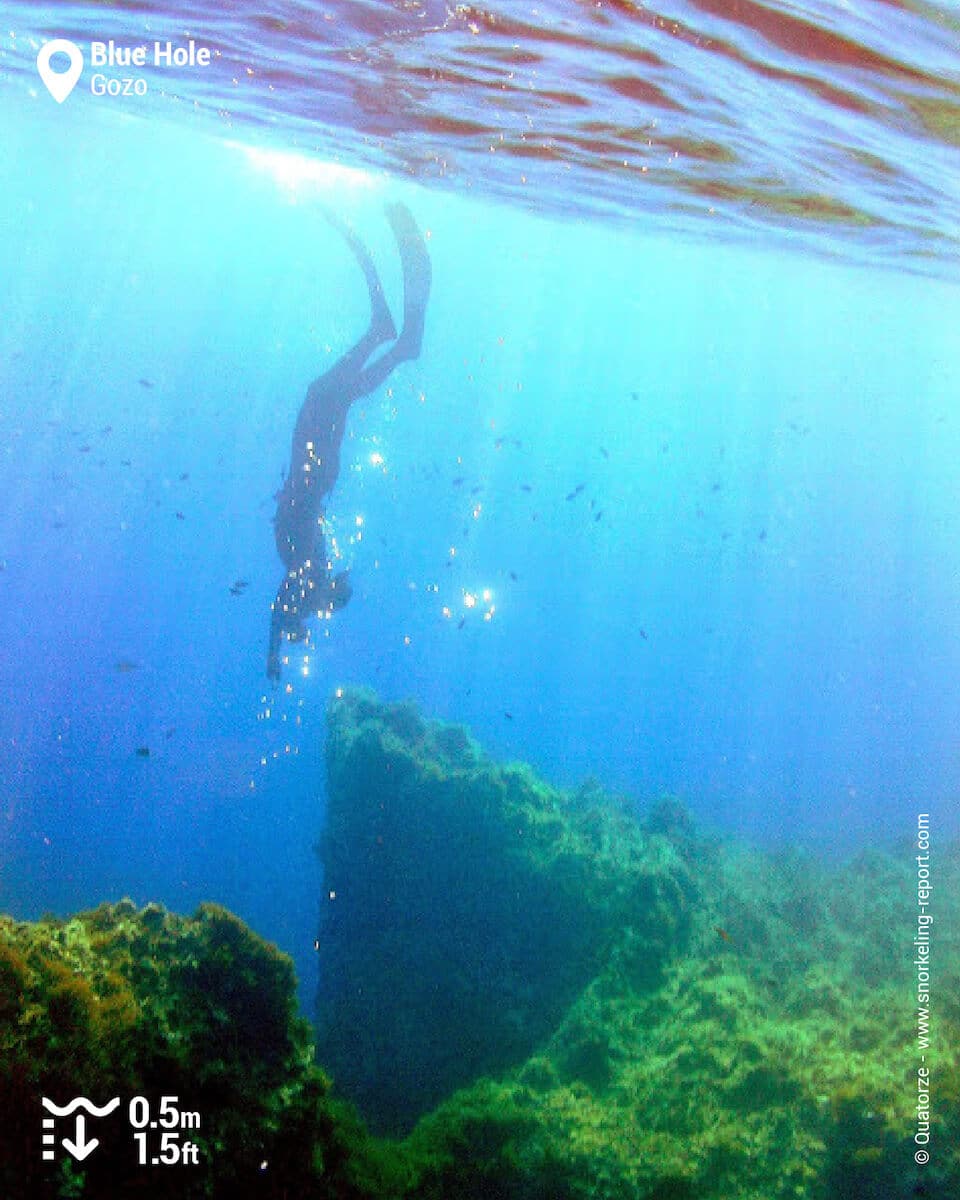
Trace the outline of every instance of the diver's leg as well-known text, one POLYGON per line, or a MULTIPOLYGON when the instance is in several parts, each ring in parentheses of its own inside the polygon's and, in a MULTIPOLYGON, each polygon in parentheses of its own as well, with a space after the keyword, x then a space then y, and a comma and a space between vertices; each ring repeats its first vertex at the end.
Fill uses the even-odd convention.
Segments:
POLYGON ((385 298, 381 282, 370 253, 359 237, 335 214, 324 207, 323 211, 327 220, 343 237, 361 269, 367 284, 371 310, 370 324, 364 334, 325 372, 311 383, 299 416, 294 437, 295 453, 302 425, 309 440, 323 442, 329 440, 321 430, 342 425, 353 401, 366 393, 356 387, 363 369, 371 355, 381 346, 397 337, 396 328, 385 298))

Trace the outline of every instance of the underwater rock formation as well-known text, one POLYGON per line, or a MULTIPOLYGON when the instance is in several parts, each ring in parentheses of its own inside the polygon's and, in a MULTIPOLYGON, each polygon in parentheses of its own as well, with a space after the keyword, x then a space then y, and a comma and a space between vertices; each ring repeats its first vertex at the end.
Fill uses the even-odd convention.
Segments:
POLYGON ((318 1009, 318 1058, 378 1131, 409 1131, 417 1117, 475 1078, 520 1065, 554 1032, 567 1010, 613 955, 634 984, 648 986, 665 960, 682 946, 696 889, 691 873, 674 845, 663 835, 646 833, 628 813, 589 787, 572 797, 551 788, 521 764, 499 765, 486 758, 461 727, 423 720, 412 704, 381 705, 370 692, 350 691, 332 699, 328 714, 328 808, 321 850, 325 881, 320 933, 321 975, 318 1009))
MULTIPOLYGON (((930 1138, 940 1150, 926 1167, 916 1166, 917 1082, 916 1004, 909 971, 911 899, 909 866, 873 853, 830 873, 796 854, 777 860, 736 847, 721 847, 686 947, 650 991, 638 990, 612 957, 578 999, 550 1038, 522 1067, 459 1092, 421 1121, 407 1143, 422 1165, 414 1195, 420 1200, 481 1200, 490 1195, 542 1200, 563 1196, 595 1200, 888 1200, 950 1200, 960 1194, 960 1023, 957 941, 943 940, 943 982, 934 1069, 940 1101, 933 1105, 930 1138), (865 975, 864 963, 885 968, 865 975)), ((960 913, 945 893, 960 897, 960 857, 954 849, 942 868, 944 927, 960 913)))
MULTIPOLYGON (((127 899, 65 920, 18 922, 0 915, 0 1194, 7 1200, 78 1197, 106 1200, 132 1195, 156 1198, 278 1196, 361 1198, 398 1190, 389 1175, 403 1163, 381 1164, 376 1148, 350 1109, 329 1099, 329 1080, 314 1066, 310 1025, 297 1016, 292 962, 219 905, 203 904, 192 919, 174 915, 154 903, 139 910, 127 899), (79 1163, 58 1145, 52 1162, 41 1157, 42 1096, 62 1106, 81 1095, 100 1107, 119 1097, 121 1104, 111 1115, 90 1119, 86 1137, 100 1144, 79 1163), (139 1165, 129 1105, 139 1095, 159 1117, 162 1103, 191 1118, 167 1140, 179 1147, 197 1145, 196 1162, 139 1165)), ((147 1132, 150 1159, 161 1152, 163 1132, 147 1132)), ((73 1132, 75 1117, 60 1117, 58 1138, 73 1132)))
POLYGON ((71 918, 27 923, 0 916, 0 1195, 5 1200, 113 1200, 142 1195, 171 1200, 306 1197, 314 1200, 954 1200, 960 1193, 960 846, 939 845, 931 856, 935 915, 930 988, 929 1107, 918 1114, 917 871, 911 846, 892 856, 873 849, 847 865, 826 866, 794 850, 771 854, 704 836, 677 802, 661 801, 642 819, 592 785, 568 796, 543 784, 526 767, 491 763, 462 729, 424 720, 413 706, 381 704, 368 692, 349 692, 331 702, 329 725, 330 814, 322 848, 328 872, 321 949, 320 1061, 335 1081, 315 1064, 310 1027, 296 1015, 292 963, 220 906, 203 904, 192 919, 122 901, 71 918), (200 1116, 179 1134, 200 1148, 197 1165, 138 1167, 127 1107, 135 1095, 200 1116), (41 1096, 63 1103, 82 1094, 98 1104, 122 1096, 121 1110, 90 1125, 101 1144, 85 1162, 41 1160, 41 1096), (413 1128, 402 1141, 372 1137, 337 1089, 362 1103, 379 1128, 413 1128), (926 1123, 930 1142, 913 1140, 926 1123))
POLYGON ((331 701, 328 731, 329 813, 322 853, 326 874, 321 944, 319 1058, 378 1127, 403 1128, 439 1098, 403 1144, 413 1174, 407 1200, 731 1200, 906 1200, 917 1195, 944 1200, 960 1194, 960 851, 944 847, 939 856, 940 987, 933 1063, 940 1101, 930 1111, 931 1141, 940 1149, 923 1170, 914 1162, 918 1061, 913 940, 917 932, 914 860, 870 851, 846 866, 829 869, 797 851, 769 854, 703 836, 676 801, 660 801, 643 821, 593 786, 567 796, 545 785, 523 766, 493 764, 461 728, 425 721, 411 704, 381 704, 369 693, 351 691, 331 701))

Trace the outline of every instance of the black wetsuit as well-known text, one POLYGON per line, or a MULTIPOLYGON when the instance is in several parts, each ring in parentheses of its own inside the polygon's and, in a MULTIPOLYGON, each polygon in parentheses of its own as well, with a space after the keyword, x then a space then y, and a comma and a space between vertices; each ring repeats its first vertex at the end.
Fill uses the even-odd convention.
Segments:
POLYGON ((282 639, 299 640, 305 638, 304 618, 341 608, 351 596, 347 571, 334 574, 326 551, 324 531, 325 501, 339 475, 341 447, 350 406, 383 383, 398 364, 418 358, 422 339, 426 305, 431 283, 431 266, 424 241, 407 207, 396 203, 386 209, 399 250, 403 270, 404 310, 402 331, 397 334, 374 263, 366 247, 348 227, 329 217, 348 243, 364 274, 370 295, 371 319, 366 333, 337 363, 310 385, 294 429, 289 474, 278 496, 274 525, 277 550, 286 570, 272 607, 267 672, 270 679, 280 679, 282 639), (371 362, 374 352, 391 340, 394 344, 371 362))

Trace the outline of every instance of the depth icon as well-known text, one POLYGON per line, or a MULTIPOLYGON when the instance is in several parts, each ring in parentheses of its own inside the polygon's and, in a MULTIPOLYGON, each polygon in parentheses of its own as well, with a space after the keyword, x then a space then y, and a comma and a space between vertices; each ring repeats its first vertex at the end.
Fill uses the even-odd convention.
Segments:
POLYGON ((51 95, 58 104, 62 104, 73 90, 80 77, 84 65, 82 52, 76 44, 66 39, 58 38, 44 44, 37 56, 37 69, 42 81, 51 95), (51 58, 58 54, 66 55, 69 60, 69 67, 64 71, 55 71, 51 66, 51 58))

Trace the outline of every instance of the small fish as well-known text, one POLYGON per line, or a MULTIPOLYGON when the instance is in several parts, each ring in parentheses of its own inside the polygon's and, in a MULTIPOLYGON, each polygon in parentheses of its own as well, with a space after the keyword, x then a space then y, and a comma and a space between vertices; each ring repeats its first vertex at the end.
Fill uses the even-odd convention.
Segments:
POLYGON ((647 641, 648 637, 647 633, 644 628, 640 628, 639 633, 642 640, 647 641))
POLYGON ((99 430, 100 435, 103 436, 110 434, 112 431, 112 425, 107 425, 99 430))
POLYGON ((79 447, 79 453, 89 453, 91 450, 91 446, 88 444, 84 444, 79 447))
POLYGON ((758 540, 762 542, 766 540, 767 536, 767 533, 766 529, 761 529, 758 534, 758 540))
POLYGON ((452 480, 452 487, 461 487, 465 480, 465 477, 459 476, 452 480))
POLYGON ((636 391, 631 391, 631 398, 634 402, 639 400, 639 393, 636 391))
POLYGON ((727 943, 732 943, 732 939, 730 934, 726 930, 719 926, 714 926, 714 930, 723 941, 727 943))
POLYGON ((504 715, 505 719, 513 721, 513 717, 512 713, 508 711, 504 711, 504 715))
POLYGON ((175 514, 177 520, 182 521, 186 519, 184 513, 178 510, 175 514))
POLYGON ((519 579, 515 571, 509 571, 509 576, 512 581, 516 581, 519 579))
POLYGON ((604 514, 604 510, 598 510, 594 517, 594 521, 597 522, 601 520, 604 514))
POLYGON ((179 481, 183 482, 189 479, 189 472, 184 472, 179 475, 179 481))
POLYGON ((521 490, 528 493, 532 491, 532 486, 525 483, 520 485, 521 490))
POLYGON ((143 758, 150 758, 150 751, 149 747, 145 746, 141 746, 136 749, 136 756, 143 758))
POLYGON ((132 466, 132 461, 128 459, 121 460, 121 465, 128 468, 132 466))
POLYGON ((600 454, 605 458, 603 459, 609 459, 609 452, 602 446, 600 446, 599 449, 600 454))
POLYGON ((140 378, 138 381, 140 386, 146 389, 152 389, 154 385, 152 381, 146 378, 140 378))
POLYGON ((584 483, 580 483, 570 492, 565 496, 566 501, 570 501, 574 499, 584 491, 585 485, 584 483))
POLYGON ((115 669, 120 673, 127 673, 140 669, 140 663, 126 659, 121 659, 115 663, 115 669))

